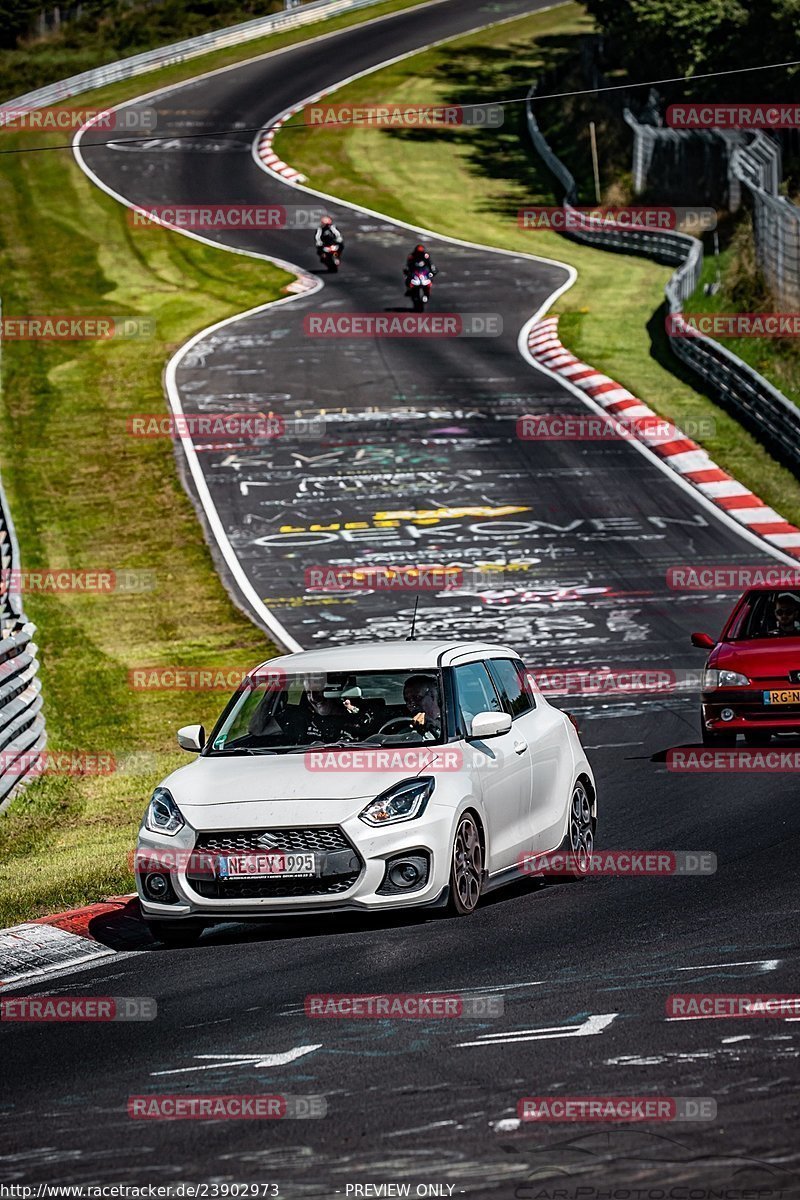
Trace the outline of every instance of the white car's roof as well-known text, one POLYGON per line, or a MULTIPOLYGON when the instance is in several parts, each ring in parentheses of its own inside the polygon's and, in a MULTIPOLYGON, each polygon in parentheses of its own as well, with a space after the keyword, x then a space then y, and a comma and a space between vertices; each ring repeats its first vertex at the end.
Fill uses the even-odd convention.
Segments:
POLYGON ((511 647, 477 641, 429 640, 399 641, 358 643, 347 646, 323 647, 282 656, 268 661, 270 666, 280 665, 287 672, 320 672, 353 671, 432 668, 451 665, 457 661, 466 661, 487 656, 518 656, 511 647))

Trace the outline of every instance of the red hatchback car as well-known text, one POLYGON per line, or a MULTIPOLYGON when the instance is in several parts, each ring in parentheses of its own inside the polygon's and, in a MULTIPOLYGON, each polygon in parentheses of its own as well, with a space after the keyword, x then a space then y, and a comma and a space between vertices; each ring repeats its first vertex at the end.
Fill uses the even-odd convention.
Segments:
POLYGON ((774 734, 800 734, 800 594, 767 588, 749 589, 738 601, 717 642, 705 633, 692 633, 692 645, 711 650, 703 676, 701 722, 703 743, 710 745, 733 745, 739 733, 750 743, 757 744, 766 741, 774 734))

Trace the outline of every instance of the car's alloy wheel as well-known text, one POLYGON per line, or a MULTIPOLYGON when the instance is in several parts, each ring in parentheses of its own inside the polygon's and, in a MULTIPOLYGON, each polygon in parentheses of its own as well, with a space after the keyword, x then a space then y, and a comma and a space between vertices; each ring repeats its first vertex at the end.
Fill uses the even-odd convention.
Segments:
POLYGON ((590 860, 594 845, 594 839, 591 803, 584 784, 579 781, 575 785, 571 799, 568 838, 569 848, 573 861, 573 874, 581 876, 589 870, 590 860))
POLYGON ((475 910, 480 896, 483 873, 483 855, 479 834, 474 818, 469 814, 464 814, 459 821, 454 841, 452 866, 450 880, 450 910, 458 915, 467 915, 475 910))

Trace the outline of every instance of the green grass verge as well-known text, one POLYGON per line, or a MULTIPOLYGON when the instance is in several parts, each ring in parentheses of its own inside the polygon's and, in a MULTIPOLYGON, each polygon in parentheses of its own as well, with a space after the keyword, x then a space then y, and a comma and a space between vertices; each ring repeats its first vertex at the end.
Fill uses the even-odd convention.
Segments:
POLYGON ((231 604, 216 574, 194 510, 179 481, 170 439, 134 441, 125 430, 130 413, 165 411, 161 375, 165 361, 189 335, 217 319, 278 297, 292 277, 266 263, 226 253, 161 229, 130 229, 124 208, 104 195, 63 155, 40 154, 8 160, 0 182, 0 252, 4 316, 44 312, 154 317, 156 336, 125 341, 56 343, 8 342, 5 346, 0 462, 26 568, 139 569, 155 572, 155 589, 137 594, 25 596, 26 612, 37 625, 49 744, 81 751, 154 752, 158 761, 149 772, 73 779, 43 777, 15 799, 0 822, 0 925, 23 915, 83 902, 105 891, 132 887, 125 859, 149 791, 160 775, 183 759, 174 742, 174 728, 193 719, 209 723, 221 706, 221 696, 133 692, 128 685, 128 669, 143 664, 251 666, 271 650, 264 636, 231 604))
MULTIPOLYGON (((195 720, 211 724, 225 701, 224 694, 132 691, 127 681, 130 668, 143 665, 250 667, 273 651, 263 634, 231 603, 216 574, 197 516, 179 481, 171 443, 164 439, 136 442, 125 432, 130 413, 166 411, 161 376, 165 362, 188 337, 216 320, 281 296, 291 277, 267 263, 218 250, 159 228, 131 229, 124 208, 90 184, 68 151, 7 156, 0 161, 0 288, 4 316, 53 313, 155 318, 155 336, 129 341, 5 344, 0 402, 0 463, 26 569, 56 567, 91 570, 137 568, 155 573, 156 589, 138 594, 25 596, 26 611, 37 626, 49 746, 83 752, 109 752, 127 761, 127 770, 105 776, 43 777, 18 793, 0 819, 0 926, 133 888, 128 859, 142 811, 155 782, 187 758, 175 747, 174 728, 195 720)), ((394 0, 359 14, 201 58, 86 95, 85 105, 104 106, 188 76, 409 5, 418 0, 394 0)), ((6 131, 0 147, 57 145, 64 136, 6 131)))
MULTIPOLYGON (((671 270, 645 259, 589 249, 549 231, 528 232, 517 227, 517 211, 526 204, 553 203, 553 180, 527 147, 521 105, 508 106, 505 125, 500 131, 461 127, 433 129, 301 128, 302 114, 286 125, 277 138, 276 152, 308 177, 309 186, 363 204, 411 224, 490 245, 552 257, 571 263, 580 271, 577 283, 556 303, 562 339, 573 353, 614 378, 678 426, 715 430, 701 441, 713 458, 789 520, 800 525, 800 482, 774 459, 739 423, 694 386, 693 378, 670 353, 664 329, 663 289, 671 270)), ((331 98, 336 102, 469 103, 524 95, 534 76, 574 56, 577 39, 592 27, 580 5, 568 2, 543 13, 508 22, 433 49, 350 84, 331 98)))
MULTIPOLYGON (((775 312, 780 310, 780 304, 770 296, 756 265, 752 220, 746 215, 738 224, 730 242, 717 259, 709 254, 705 259, 698 287, 684 306, 687 313, 775 312), (720 276, 720 289, 713 294, 705 294, 705 285, 717 281, 717 269, 720 276)), ((795 338, 719 338, 720 343, 754 368, 796 404, 800 404, 800 349, 795 338)))

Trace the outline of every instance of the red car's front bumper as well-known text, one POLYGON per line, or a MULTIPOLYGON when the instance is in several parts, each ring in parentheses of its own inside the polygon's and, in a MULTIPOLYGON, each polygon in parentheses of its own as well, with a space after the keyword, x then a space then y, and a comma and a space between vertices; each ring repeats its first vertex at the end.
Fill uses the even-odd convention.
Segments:
POLYGON ((712 732, 732 734, 750 732, 800 734, 800 687, 787 685, 783 682, 757 688, 720 689, 702 694, 702 718, 705 729, 712 732), (765 694, 777 693, 780 698, 772 702, 766 701, 765 694), (723 719, 722 713, 726 710, 733 713, 732 718, 723 719))

